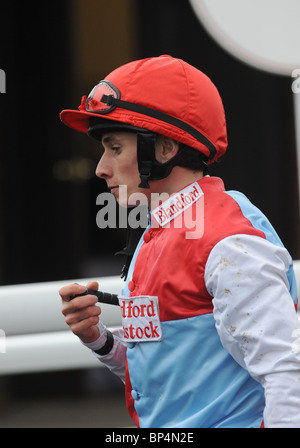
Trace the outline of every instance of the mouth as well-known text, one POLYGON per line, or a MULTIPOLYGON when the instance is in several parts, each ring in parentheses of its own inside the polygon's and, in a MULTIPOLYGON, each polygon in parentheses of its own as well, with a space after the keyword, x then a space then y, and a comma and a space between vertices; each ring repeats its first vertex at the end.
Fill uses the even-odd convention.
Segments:
POLYGON ((120 186, 111 186, 107 187, 109 188, 112 194, 114 194, 114 192, 116 192, 119 187, 120 186))

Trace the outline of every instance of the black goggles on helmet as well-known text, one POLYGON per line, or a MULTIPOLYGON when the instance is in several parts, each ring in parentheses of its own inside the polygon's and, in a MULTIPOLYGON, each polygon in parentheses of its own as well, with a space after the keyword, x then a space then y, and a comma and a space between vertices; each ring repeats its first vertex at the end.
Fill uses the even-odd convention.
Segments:
POLYGON ((208 148, 210 152, 208 159, 213 159, 217 152, 215 147, 203 134, 193 127, 182 121, 172 116, 148 107, 133 103, 121 100, 121 95, 118 89, 109 81, 102 80, 91 91, 86 100, 86 111, 102 115, 109 113, 118 107, 154 118, 177 127, 190 134, 208 148))

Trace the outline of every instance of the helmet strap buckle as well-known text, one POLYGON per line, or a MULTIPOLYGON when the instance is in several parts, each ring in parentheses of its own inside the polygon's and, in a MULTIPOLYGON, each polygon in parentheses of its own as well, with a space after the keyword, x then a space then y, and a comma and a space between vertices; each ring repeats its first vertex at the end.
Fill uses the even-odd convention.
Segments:
POLYGON ((143 161, 141 165, 139 173, 141 181, 139 185, 139 188, 143 188, 148 189, 150 188, 148 181, 150 178, 151 174, 152 162, 150 161, 143 161))

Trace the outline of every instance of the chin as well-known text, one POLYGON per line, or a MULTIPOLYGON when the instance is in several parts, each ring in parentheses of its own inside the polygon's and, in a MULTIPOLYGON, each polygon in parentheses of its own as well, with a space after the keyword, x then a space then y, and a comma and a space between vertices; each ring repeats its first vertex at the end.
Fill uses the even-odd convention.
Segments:
POLYGON ((120 200, 117 196, 116 199, 116 200, 119 206, 125 208, 130 208, 133 206, 129 205, 128 206, 128 201, 124 201, 124 199, 120 200))

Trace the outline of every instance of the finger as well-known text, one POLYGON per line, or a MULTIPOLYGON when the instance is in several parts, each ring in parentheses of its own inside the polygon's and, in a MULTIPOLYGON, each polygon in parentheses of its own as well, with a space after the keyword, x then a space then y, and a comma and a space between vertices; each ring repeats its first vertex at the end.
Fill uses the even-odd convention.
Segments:
POLYGON ((91 342, 95 340, 99 337, 99 330, 97 326, 97 325, 99 321, 99 317, 97 316, 93 316, 79 322, 76 322, 70 325, 70 328, 74 334, 76 334, 81 340, 85 340, 87 342, 91 342))
POLYGON ((94 295, 88 294, 90 295, 81 296, 77 297, 72 300, 67 299, 67 300, 62 299, 62 312, 64 315, 69 314, 80 311, 84 309, 89 307, 93 307, 97 304, 98 300, 96 296, 94 295))
POLYGON ((59 295, 61 296, 62 300, 68 301, 70 300, 70 296, 77 294, 81 294, 85 292, 86 290, 86 286, 75 284, 70 284, 63 287, 59 290, 59 295))
POLYGON ((101 314, 101 309, 97 306, 89 306, 91 307, 83 308, 85 309, 73 313, 69 313, 67 314, 65 319, 66 323, 70 326, 90 318, 97 317, 101 314))
POLYGON ((99 289, 99 285, 98 282, 94 281, 89 281, 86 286, 86 288, 91 289, 95 291, 97 291, 99 289))

